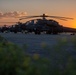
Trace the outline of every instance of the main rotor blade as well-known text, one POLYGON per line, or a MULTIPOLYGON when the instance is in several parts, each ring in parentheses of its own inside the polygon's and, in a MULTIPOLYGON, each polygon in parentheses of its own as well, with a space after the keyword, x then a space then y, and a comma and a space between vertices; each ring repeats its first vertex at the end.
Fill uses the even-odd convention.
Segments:
POLYGON ((39 17, 41 16, 26 16, 24 17, 19 19, 19 20, 31 18, 39 17))
POLYGON ((1 23, 18 23, 16 22, 0 22, 1 23))
POLYGON ((57 19, 65 21, 69 21, 67 19, 57 18, 55 19, 57 19))
POLYGON ((74 18, 65 17, 55 16, 49 16, 47 17, 56 18, 66 19, 70 19, 73 20, 74 18))
POLYGON ((67 21, 67 19, 69 19, 73 20, 73 18, 66 17, 56 16, 52 16, 44 15, 41 15, 37 16, 24 16, 18 20, 20 20, 25 19, 38 17, 42 17, 46 18, 47 17, 54 18, 62 20, 67 21))

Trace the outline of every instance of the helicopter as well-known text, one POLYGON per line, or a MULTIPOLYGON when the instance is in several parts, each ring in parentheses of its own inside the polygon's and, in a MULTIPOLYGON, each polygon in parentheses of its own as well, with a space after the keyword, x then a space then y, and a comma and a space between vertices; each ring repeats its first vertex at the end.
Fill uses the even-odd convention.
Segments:
POLYGON ((53 18, 65 21, 69 20, 73 20, 73 18, 66 17, 56 16, 49 16, 45 14, 41 14, 43 15, 33 16, 24 16, 19 18, 19 22, 7 22, 10 23, 17 23, 13 25, 12 25, 9 27, 4 27, 6 26, 2 27, 2 29, 0 30, 7 31, 5 30, 16 33, 19 32, 23 32, 27 31, 28 33, 31 32, 31 33, 34 32, 36 34, 42 34, 40 33, 45 32, 47 34, 56 34, 64 32, 67 32, 76 33, 76 29, 67 27, 65 27, 61 25, 56 21, 52 19, 48 19, 50 20, 46 19, 47 17, 52 18, 53 18), (20 22, 20 20, 32 18, 37 18, 38 17, 43 17, 38 19, 33 19, 28 21, 24 23, 20 22))
POLYGON ((45 14, 41 14, 43 15, 33 16, 24 16, 18 20, 28 19, 31 18, 35 18, 42 17, 42 19, 36 19, 30 20, 25 23, 26 29, 28 32, 34 32, 36 34, 41 34, 41 32, 45 32, 47 34, 56 34, 64 32, 70 32, 75 33, 76 31, 76 29, 67 27, 65 27, 61 25, 56 21, 52 19, 48 19, 50 20, 46 19, 47 17, 52 18, 53 18, 65 21, 72 20, 74 19, 72 18, 67 17, 55 16, 49 16, 45 14))

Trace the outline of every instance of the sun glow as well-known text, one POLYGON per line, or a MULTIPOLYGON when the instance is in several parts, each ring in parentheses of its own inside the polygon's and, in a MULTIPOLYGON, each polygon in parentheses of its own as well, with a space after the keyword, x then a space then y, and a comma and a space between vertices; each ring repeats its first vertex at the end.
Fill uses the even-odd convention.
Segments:
POLYGON ((76 28, 76 18, 73 22, 73 28, 76 28))

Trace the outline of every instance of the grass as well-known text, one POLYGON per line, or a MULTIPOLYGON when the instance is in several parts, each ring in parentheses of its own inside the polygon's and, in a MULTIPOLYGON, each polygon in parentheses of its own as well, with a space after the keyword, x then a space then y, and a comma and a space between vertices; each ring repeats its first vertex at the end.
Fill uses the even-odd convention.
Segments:
POLYGON ((45 44, 47 43, 42 43, 42 46, 48 54, 49 57, 45 56, 47 57, 41 57, 41 55, 37 53, 35 53, 31 56, 26 53, 25 47, 24 45, 23 49, 12 43, 7 41, 2 37, 0 35, 0 75, 76 75, 76 57, 75 59, 76 55, 76 39, 74 38, 73 38, 69 41, 70 40, 65 37, 60 39, 59 37, 58 42, 58 44, 57 44, 53 47, 46 48, 49 47, 45 44), (72 46, 72 49, 68 48, 71 46, 72 46), (24 51, 25 49, 25 53, 24 51))

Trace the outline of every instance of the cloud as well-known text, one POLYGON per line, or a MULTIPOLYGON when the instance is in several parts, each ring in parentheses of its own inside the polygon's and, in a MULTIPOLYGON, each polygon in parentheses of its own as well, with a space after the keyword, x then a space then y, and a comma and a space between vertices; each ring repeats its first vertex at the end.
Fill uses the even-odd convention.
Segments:
POLYGON ((0 18, 17 18, 22 16, 26 16, 27 14, 27 12, 21 12, 15 11, 13 12, 8 12, 4 13, 0 12, 0 18))

